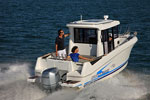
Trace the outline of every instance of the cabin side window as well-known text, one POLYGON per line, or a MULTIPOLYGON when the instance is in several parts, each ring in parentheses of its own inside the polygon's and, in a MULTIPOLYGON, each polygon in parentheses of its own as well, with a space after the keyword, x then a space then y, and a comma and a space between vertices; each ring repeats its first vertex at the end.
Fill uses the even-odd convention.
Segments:
POLYGON ((118 27, 119 26, 117 26, 104 30, 102 30, 102 34, 103 38, 102 36, 102 41, 106 41, 110 38, 108 37, 112 37, 114 39, 118 38, 118 32, 119 34, 118 27), (106 35, 103 35, 104 34, 106 35))
POLYGON ((106 54, 110 52, 115 49, 115 46, 114 41, 117 37, 118 39, 118 26, 117 26, 104 30, 102 30, 101 35, 102 35, 101 40, 103 44, 104 52, 104 54, 106 54))
POLYGON ((97 44, 97 29, 82 28, 74 28, 74 42, 77 43, 82 43, 93 44, 97 44))
POLYGON ((114 35, 114 39, 118 38, 119 31, 118 26, 116 26, 112 28, 112 32, 114 35))

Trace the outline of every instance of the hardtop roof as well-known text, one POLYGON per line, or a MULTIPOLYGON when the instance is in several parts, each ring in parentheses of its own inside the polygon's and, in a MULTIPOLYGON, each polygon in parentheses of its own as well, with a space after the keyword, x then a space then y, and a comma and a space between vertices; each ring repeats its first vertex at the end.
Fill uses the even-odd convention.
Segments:
POLYGON ((68 24, 66 25, 69 27, 88 27, 95 28, 104 29, 116 26, 120 24, 120 22, 116 20, 111 20, 97 19, 90 19, 88 20, 82 20, 71 22, 68 24))

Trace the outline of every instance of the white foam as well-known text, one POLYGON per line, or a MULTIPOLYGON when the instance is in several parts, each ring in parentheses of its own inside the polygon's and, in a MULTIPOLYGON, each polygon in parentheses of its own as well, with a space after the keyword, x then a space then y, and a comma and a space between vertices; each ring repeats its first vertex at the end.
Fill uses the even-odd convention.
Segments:
POLYGON ((0 96, 0 100, 136 100, 150 93, 150 90, 148 90, 150 81, 148 82, 150 75, 147 75, 126 70, 115 76, 114 77, 104 81, 98 81, 86 87, 81 91, 75 91, 77 90, 67 88, 60 90, 48 95, 43 91, 36 86, 37 85, 27 83, 26 79, 29 75, 28 70, 30 64, 26 63, 22 64, 12 64, 14 65, 7 64, 8 68, 5 72, 0 72, 0 96))
POLYGON ((6 67, 8 67, 4 72, 0 72, 0 94, 1 94, 0 96, 0 100, 37 100, 42 98, 46 96, 46 93, 44 92, 35 85, 31 84, 29 84, 26 80, 28 77, 29 76, 28 69, 30 65, 31 64, 25 63, 23 64, 1 64, 0 68, 8 66, 6 67))
POLYGON ((7 69, 3 72, 0 72, 0 78, 1 82, 0 80, 0 85, 7 84, 8 82, 8 84, 12 82, 15 82, 17 80, 23 80, 27 79, 27 78, 29 75, 28 71, 29 65, 28 63, 23 63, 25 64, 12 64, 14 65, 10 64, 3 64, 0 66, 2 69, 4 65, 6 67, 7 65, 7 69))
POLYGON ((132 100, 136 99, 135 100, 146 94, 147 94, 147 90, 145 86, 144 82, 141 81, 137 75, 131 72, 127 73, 123 72, 112 78, 104 81, 100 82, 99 81, 95 83, 90 85, 89 87, 85 88, 75 100, 91 100, 89 99, 95 100, 93 99, 102 100, 132 100))
POLYGON ((74 100, 74 98, 75 98, 79 95, 78 92, 79 94, 78 90, 77 90, 70 88, 67 88, 63 89, 53 93, 50 95, 40 100, 74 100))
POLYGON ((63 90, 56 92, 53 94, 43 98, 43 99, 40 100, 136 100, 148 94, 148 92, 146 88, 145 82, 142 80, 141 76, 145 76, 142 74, 136 73, 131 71, 127 71, 127 70, 119 74, 114 77, 104 81, 98 81, 86 87, 81 91, 76 92, 74 91, 67 90, 63 90))

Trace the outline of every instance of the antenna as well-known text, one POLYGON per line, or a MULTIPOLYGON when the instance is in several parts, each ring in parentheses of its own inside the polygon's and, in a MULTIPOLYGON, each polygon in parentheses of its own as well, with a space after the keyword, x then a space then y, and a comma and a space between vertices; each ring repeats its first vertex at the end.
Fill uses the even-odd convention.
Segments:
POLYGON ((82 22, 82 15, 80 15, 80 19, 82 22))
POLYGON ((126 29, 125 31, 127 31, 123 33, 127 34, 130 34, 130 30, 128 25, 127 24, 126 29))

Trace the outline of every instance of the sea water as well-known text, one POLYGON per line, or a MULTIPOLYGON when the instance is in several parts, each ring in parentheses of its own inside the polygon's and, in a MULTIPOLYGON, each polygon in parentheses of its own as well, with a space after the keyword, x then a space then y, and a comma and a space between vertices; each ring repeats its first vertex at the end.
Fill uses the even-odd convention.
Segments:
MULTIPOLYGON (((150 34, 150 16, 150 1, 148 0, 86 0, 0 0, 0 100, 150 100, 150 59, 150 34), (109 15, 109 19, 119 20, 123 28, 127 28, 132 31, 138 31, 138 41, 132 50, 127 68, 117 75, 107 80, 101 82, 99 81, 89 85, 81 90, 77 90, 70 88, 66 88, 57 91, 51 94, 46 93, 46 92, 35 85, 27 82, 27 78, 31 75, 35 65, 37 57, 42 56, 42 55, 55 50, 54 42, 57 35, 57 30, 62 29, 67 33, 69 32, 66 26, 66 24, 72 21, 80 20, 80 15, 82 15, 84 19, 99 19, 103 18, 103 15, 109 15)), ((69 44, 68 43, 68 38, 65 39, 65 45, 69 44)))

